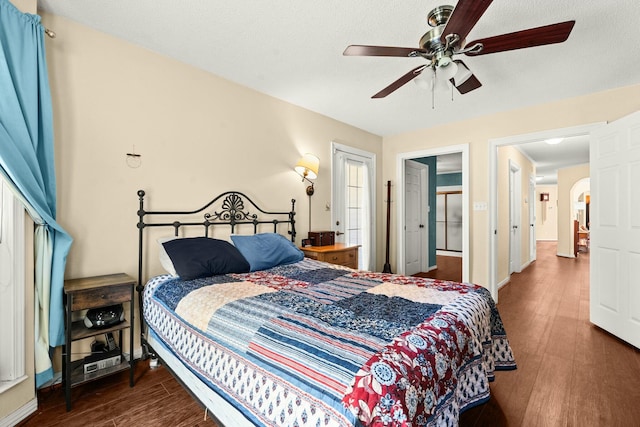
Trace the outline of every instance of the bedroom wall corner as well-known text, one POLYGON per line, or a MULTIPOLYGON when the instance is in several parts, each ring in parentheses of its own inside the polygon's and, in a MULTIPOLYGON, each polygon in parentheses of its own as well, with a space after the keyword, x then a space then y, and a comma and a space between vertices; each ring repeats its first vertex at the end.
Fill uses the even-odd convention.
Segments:
MULTIPOLYGON (((331 200, 330 144, 333 139, 375 153, 378 160, 377 170, 382 170, 381 137, 263 94, 58 16, 44 13, 42 22, 57 33, 56 39, 47 41, 47 58, 53 102, 58 193, 58 221, 75 238, 67 262, 66 279, 121 272, 137 277, 137 190, 144 189, 147 194, 145 207, 152 210, 197 209, 223 191, 236 190, 244 192, 263 208, 270 210, 288 210, 292 198, 296 198, 297 244, 307 234, 308 201, 304 185, 292 167, 306 151, 320 157, 320 169, 312 202, 312 229, 330 229, 330 212, 323 207, 331 200), (128 161, 126 153, 140 154, 140 165, 128 161)), ((146 278, 163 272, 157 257, 156 234, 149 233, 146 278)), ((382 195, 382 179, 378 176, 376 191, 382 195)), ((383 217, 381 204, 376 212, 379 218, 383 217)), ((377 233, 381 237, 383 230, 380 222, 377 233)))

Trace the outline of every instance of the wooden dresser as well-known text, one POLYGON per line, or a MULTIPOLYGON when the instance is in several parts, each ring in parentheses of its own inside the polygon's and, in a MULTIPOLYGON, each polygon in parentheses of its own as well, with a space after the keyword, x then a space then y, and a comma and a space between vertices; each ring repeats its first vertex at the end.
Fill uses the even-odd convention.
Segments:
POLYGON ((339 243, 334 245, 302 247, 300 249, 304 252, 305 256, 309 258, 334 264, 346 266, 354 269, 358 269, 358 251, 359 245, 348 246, 339 243))

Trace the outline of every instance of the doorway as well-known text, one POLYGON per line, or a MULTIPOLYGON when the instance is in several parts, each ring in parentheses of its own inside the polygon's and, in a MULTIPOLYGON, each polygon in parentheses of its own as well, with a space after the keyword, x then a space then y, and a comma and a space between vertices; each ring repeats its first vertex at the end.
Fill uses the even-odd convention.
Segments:
POLYGON ((404 232, 405 238, 405 260, 404 271, 407 276, 429 270, 428 256, 429 252, 429 205, 428 201, 429 195, 429 165, 413 160, 405 160, 404 186, 405 190, 404 196, 405 228, 404 232))
MULTIPOLYGON (((396 207, 397 211, 397 221, 396 228, 398 237, 396 250, 397 268, 399 274, 406 274, 407 248, 407 240, 405 234, 408 222, 406 216, 406 193, 405 166, 407 160, 435 157, 458 153, 461 157, 462 165, 461 170, 460 185, 462 193, 461 226, 461 250, 460 255, 461 261, 462 281, 469 281, 469 261, 468 257, 469 249, 469 149, 468 143, 459 145, 398 154, 397 159, 397 177, 398 187, 396 191, 397 199, 396 207)), ((436 235, 435 231, 436 191, 429 195, 429 201, 433 195, 433 200, 426 208, 429 214, 433 215, 434 230, 429 239, 433 242, 434 250, 436 235)))
POLYGON ((521 191, 521 167, 512 160, 509 160, 509 228, 510 232, 509 245, 509 274, 521 272, 522 268, 521 255, 521 202, 522 198, 521 191))
POLYGON ((335 242, 351 246, 358 245, 358 269, 362 270, 375 271, 376 263, 376 220, 375 211, 376 201, 374 188, 376 180, 375 154, 334 142, 332 142, 332 207, 331 214, 332 228, 335 232, 335 242))
MULTIPOLYGON (((490 251, 489 255, 490 263, 490 268, 489 289, 495 301, 498 302, 498 288, 503 284, 507 282, 508 278, 499 277, 498 271, 500 247, 499 235, 498 231, 499 227, 498 218, 498 207, 501 202, 498 199, 498 147, 514 146, 547 140, 558 137, 565 138, 588 135, 595 129, 602 126, 603 122, 587 125, 546 131, 491 140, 489 142, 489 159, 490 181, 489 195, 490 235, 490 251)), ((536 201, 528 198, 528 203, 533 203, 536 201)), ((526 233, 525 235, 535 235, 532 233, 526 233)))

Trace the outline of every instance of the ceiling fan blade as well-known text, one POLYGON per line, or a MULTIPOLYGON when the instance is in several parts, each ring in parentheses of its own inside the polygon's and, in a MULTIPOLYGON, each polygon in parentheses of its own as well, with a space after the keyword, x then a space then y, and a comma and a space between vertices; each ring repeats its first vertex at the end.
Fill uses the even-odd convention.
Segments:
POLYGON ((576 21, 567 21, 561 23, 553 24, 510 33, 492 37, 476 40, 466 45, 471 47, 476 44, 482 44, 483 48, 480 51, 472 50, 464 53, 469 56, 474 56, 506 51, 558 43, 566 41, 576 21))
POLYGON ((373 99, 382 98, 387 96, 418 76, 420 73, 427 65, 422 65, 413 69, 401 77, 379 92, 372 96, 373 99))
POLYGON ((446 43, 446 36, 450 34, 456 34, 459 36, 459 40, 464 40, 474 26, 487 9, 492 2, 492 0, 459 0, 447 22, 441 37, 442 43, 446 43))
POLYGON ((465 94, 482 86, 480 82, 470 70, 463 61, 459 60, 454 61, 458 66, 458 70, 453 78, 450 79, 451 84, 457 89, 460 94, 465 94))
POLYGON ((413 57, 420 56, 420 53, 427 54, 427 50, 416 48, 395 47, 377 46, 355 45, 349 45, 342 54, 345 56, 375 56, 398 57, 413 57))

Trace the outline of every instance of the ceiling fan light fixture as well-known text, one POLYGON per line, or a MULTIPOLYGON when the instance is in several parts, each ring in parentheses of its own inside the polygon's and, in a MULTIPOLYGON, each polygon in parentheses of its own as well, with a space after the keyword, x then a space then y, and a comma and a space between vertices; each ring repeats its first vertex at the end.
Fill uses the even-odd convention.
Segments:
POLYGON ((423 89, 430 90, 432 89, 434 77, 434 71, 430 66, 426 66, 422 71, 414 80, 416 85, 423 89))
POLYGON ((442 78, 447 81, 452 78, 457 74, 458 70, 458 65, 454 62, 449 61, 446 65, 439 65, 436 74, 438 79, 442 78))
POLYGON ((457 87, 461 85, 469 79, 473 74, 464 64, 460 63, 458 63, 458 65, 457 72, 453 78, 454 80, 454 85, 457 87))

